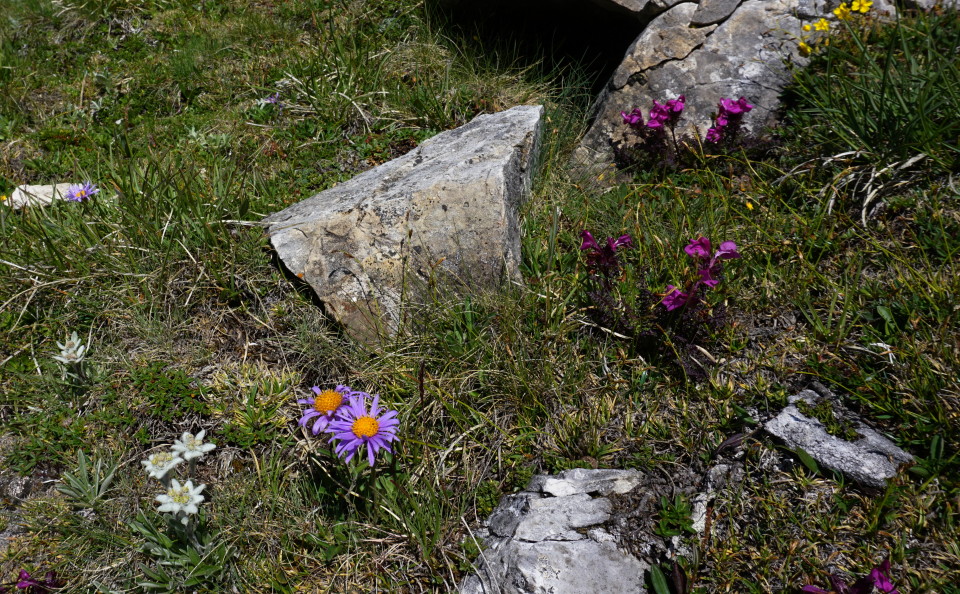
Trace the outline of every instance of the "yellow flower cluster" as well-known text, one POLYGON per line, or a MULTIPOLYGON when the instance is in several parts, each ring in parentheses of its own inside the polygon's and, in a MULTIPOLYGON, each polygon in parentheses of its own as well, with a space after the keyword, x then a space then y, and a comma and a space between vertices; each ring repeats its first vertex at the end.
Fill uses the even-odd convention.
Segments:
MULTIPOLYGON (((856 13, 865 14, 870 10, 873 5, 873 0, 853 0, 850 2, 843 2, 832 12, 839 21, 851 19, 851 15, 856 13)), ((817 31, 818 32, 828 32, 830 29, 830 24, 825 18, 821 18, 816 23, 803 25, 801 29, 805 32, 817 31)), ((798 44, 798 48, 802 56, 810 56, 813 52, 813 46, 806 41, 810 38, 805 36, 801 38, 798 44)), ((823 40, 824 45, 829 45, 829 38, 823 40)))
POLYGON ((873 4, 873 0, 853 0, 849 6, 846 2, 840 4, 832 13, 840 20, 845 20, 849 19, 852 13, 857 13, 866 14, 871 8, 873 4))

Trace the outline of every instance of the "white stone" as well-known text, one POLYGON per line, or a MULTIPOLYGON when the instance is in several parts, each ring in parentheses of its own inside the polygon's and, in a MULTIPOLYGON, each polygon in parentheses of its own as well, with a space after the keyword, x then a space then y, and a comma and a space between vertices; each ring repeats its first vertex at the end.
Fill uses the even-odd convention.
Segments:
POLYGON ((14 209, 19 209, 28 206, 41 206, 51 204, 55 199, 62 200, 72 184, 68 183, 62 183, 54 185, 23 185, 17 186, 9 198, 9 204, 14 209))

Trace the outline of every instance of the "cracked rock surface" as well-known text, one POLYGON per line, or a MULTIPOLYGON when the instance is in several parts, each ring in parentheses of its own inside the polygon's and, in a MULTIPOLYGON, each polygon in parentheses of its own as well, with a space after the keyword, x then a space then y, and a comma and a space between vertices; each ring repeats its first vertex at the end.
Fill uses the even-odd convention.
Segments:
POLYGON ((553 476, 535 476, 525 491, 504 497, 488 521, 489 537, 485 539, 486 549, 481 553, 477 572, 466 579, 460 587, 461 594, 523 594, 645 593, 644 576, 650 565, 619 548, 615 538, 602 525, 610 520, 612 502, 602 495, 625 493, 637 486, 644 477, 640 472, 629 470, 598 470, 576 469, 553 476))
POLYGON ((425 287, 441 275, 452 280, 455 286, 466 291, 496 290, 505 278, 519 278, 520 253, 519 205, 529 193, 538 150, 543 106, 519 106, 496 114, 482 115, 467 124, 431 138, 412 151, 264 219, 272 245, 287 268, 311 286, 330 314, 358 339, 373 341, 378 335, 395 333, 401 319, 401 306, 419 300, 425 287))

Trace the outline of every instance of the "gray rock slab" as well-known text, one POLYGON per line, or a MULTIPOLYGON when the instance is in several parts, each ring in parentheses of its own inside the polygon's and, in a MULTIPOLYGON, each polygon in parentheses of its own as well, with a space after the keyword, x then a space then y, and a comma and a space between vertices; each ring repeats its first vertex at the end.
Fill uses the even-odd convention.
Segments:
POLYGON ((647 564, 620 550, 611 542, 597 542, 591 539, 574 541, 552 541, 533 543, 516 543, 485 552, 484 565, 479 572, 465 580, 460 589, 461 594, 624 594, 645 593, 644 574, 649 568, 647 564))
POLYGON ((643 480, 643 474, 633 470, 603 469, 578 469, 564 471, 555 476, 547 475, 538 475, 533 478, 527 490, 540 492, 557 497, 578 494, 594 494, 605 496, 615 493, 622 494, 631 491, 643 480))
POLYGON ((19 209, 28 206, 37 206, 48 205, 55 200, 62 200, 67 193, 71 184, 69 183, 62 183, 53 185, 21 185, 16 187, 9 198, 10 206, 14 209, 19 209))
POLYGON ((880 434, 862 424, 855 429, 862 437, 857 442, 850 442, 829 434, 822 423, 801 413, 796 406, 790 405, 764 425, 767 432, 780 439, 789 447, 802 449, 820 465, 838 472, 860 484, 870 487, 883 488, 887 480, 896 475, 901 464, 911 461, 912 457, 880 434))
POLYGON ((691 19, 690 24, 695 27, 719 23, 728 17, 736 8, 740 4, 741 0, 700 0, 696 10, 691 19))
POLYGON ((350 180, 265 218, 271 243, 288 270, 309 283, 330 314, 357 338, 370 340, 397 331, 403 305, 423 299, 424 289, 440 277, 464 292, 496 290, 506 278, 519 279, 520 243, 518 208, 529 193, 537 157, 543 106, 520 106, 495 114, 481 115, 462 127, 436 135, 405 155, 367 171, 350 180))

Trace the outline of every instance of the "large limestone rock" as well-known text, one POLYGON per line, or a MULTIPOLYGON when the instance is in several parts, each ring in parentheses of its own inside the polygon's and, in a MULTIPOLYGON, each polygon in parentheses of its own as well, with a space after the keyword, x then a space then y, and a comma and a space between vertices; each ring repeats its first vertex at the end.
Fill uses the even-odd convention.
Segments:
POLYGON ((837 403, 833 404, 835 418, 850 418, 859 439, 855 441, 848 441, 829 433, 821 421, 803 414, 797 405, 801 401, 814 406, 825 397, 812 390, 806 390, 790 398, 791 404, 782 410, 779 415, 765 423, 764 428, 772 435, 780 439, 789 447, 802 449, 820 465, 840 473, 852 480, 867 487, 882 488, 886 486, 886 481, 896 475, 900 466, 913 460, 911 456, 882 435, 866 425, 837 403))
POLYGON ((519 106, 496 114, 480 116, 460 128, 445 132, 422 143, 417 149, 264 219, 272 244, 288 269, 310 284, 331 314, 358 338, 371 339, 379 333, 396 331, 400 321, 402 304, 417 300, 427 285, 443 278, 469 290, 493 290, 506 278, 517 278, 520 259, 518 207, 530 190, 541 126, 542 106, 519 106))
POLYGON ((612 505, 609 499, 594 494, 626 493, 638 485, 644 475, 630 470, 591 470, 577 469, 554 476, 536 476, 525 491, 504 497, 487 522, 489 531, 476 573, 466 578, 460 588, 461 594, 585 594, 641 594, 645 592, 644 575, 649 568, 648 564, 617 548, 616 538, 602 526, 610 520, 612 505))
POLYGON ((619 114, 639 106, 647 116, 653 100, 663 101, 685 95, 686 105, 678 132, 703 137, 712 123, 711 115, 721 97, 734 98, 745 96, 756 107, 744 120, 745 132, 754 133, 774 122, 781 92, 790 79, 790 64, 803 65, 807 62, 798 52, 798 43, 803 25, 830 15, 833 5, 823 0, 702 0, 677 4, 653 20, 627 51, 625 58, 598 99, 594 122, 575 152, 571 163, 587 171, 595 171, 613 161, 612 143, 622 141, 627 130, 619 114))

